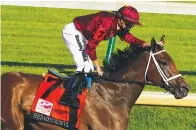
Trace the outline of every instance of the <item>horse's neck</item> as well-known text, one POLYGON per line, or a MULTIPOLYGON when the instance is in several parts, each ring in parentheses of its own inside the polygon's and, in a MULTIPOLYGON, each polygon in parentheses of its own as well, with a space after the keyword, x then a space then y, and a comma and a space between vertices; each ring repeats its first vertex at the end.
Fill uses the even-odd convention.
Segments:
MULTIPOLYGON (((128 107, 132 107, 132 106, 135 102, 141 93, 143 89, 144 85, 143 86, 144 80, 144 76, 146 68, 147 62, 147 57, 145 52, 144 54, 140 55, 141 56, 137 58, 137 60, 132 61, 132 63, 130 62, 125 66, 118 70, 118 71, 111 73, 110 77, 112 77, 121 81, 126 82, 127 80, 127 83, 110 83, 115 85, 118 90, 116 93, 120 93, 122 98, 126 99, 126 102, 128 107)), ((114 93, 114 99, 116 95, 114 93)))
MULTIPOLYGON (((96 97, 97 101, 103 102, 103 103, 107 109, 111 111, 111 113, 115 113, 115 117, 119 119, 123 120, 123 122, 127 122, 128 124, 129 116, 130 112, 133 106, 140 95, 143 89, 143 88, 142 84, 132 83, 129 81, 141 81, 144 79, 143 76, 145 71, 145 67, 138 61, 136 64, 136 60, 134 63, 129 63, 118 71, 111 73, 110 78, 114 77, 123 81, 127 81, 127 83, 117 82, 104 81, 93 84, 92 89, 94 90, 90 92, 90 97, 96 97), (117 113, 115 112, 118 111, 117 113)), ((95 105, 98 102, 94 102, 95 105)), ((139 60, 143 60, 141 59, 140 59, 139 60)), ((100 109, 102 108, 101 106, 100 109)), ((124 124, 127 125, 126 123, 124 124)))
MULTIPOLYGON (((138 84, 122 83, 118 84, 120 83, 116 83, 116 84, 120 89, 121 90, 120 93, 121 93, 119 97, 121 97, 121 99, 124 99, 122 101, 129 111, 131 110, 132 106, 133 106, 140 95, 143 89, 143 86, 138 84)), ((119 93, 118 91, 117 93, 119 93)), ((115 96, 114 97, 115 99, 115 96)))
POLYGON ((118 108, 126 109, 128 113, 127 113, 128 115, 132 107, 135 103, 141 93, 143 89, 143 86, 137 84, 123 83, 116 82, 104 81, 106 82, 99 83, 99 82, 92 85, 93 93, 91 90, 92 97, 96 97, 96 95, 99 95, 100 98, 106 102, 109 107, 118 108))
POLYGON ((127 65, 126 65, 120 69, 116 71, 111 73, 110 77, 112 77, 114 79, 118 79, 124 81, 130 82, 135 81, 140 82, 144 82, 144 77, 147 64, 147 62, 148 56, 145 54, 148 54, 144 52, 143 54, 142 54, 136 59, 132 61, 132 60, 129 61, 127 65))

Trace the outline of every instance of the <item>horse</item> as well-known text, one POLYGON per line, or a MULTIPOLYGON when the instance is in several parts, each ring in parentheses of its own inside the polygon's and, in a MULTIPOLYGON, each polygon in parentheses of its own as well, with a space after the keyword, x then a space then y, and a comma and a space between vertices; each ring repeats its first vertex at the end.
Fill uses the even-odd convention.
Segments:
MULTIPOLYGON (((190 88, 183 77, 179 73, 174 62, 167 52, 164 49, 162 45, 158 44, 154 38, 152 38, 150 47, 146 48, 136 47, 129 47, 122 50, 118 50, 110 56, 109 64, 104 66, 104 70, 107 70, 110 79, 99 79, 92 81, 91 89, 88 92, 84 108, 80 120, 80 124, 78 130, 126 130, 130 116, 130 112, 133 106, 140 95, 145 85, 148 83, 158 86, 173 94, 176 99, 180 99, 187 96, 190 88)), ((61 127, 41 122, 35 122, 27 123, 24 117, 29 115, 35 95, 40 83, 43 82, 43 77, 40 75, 18 72, 8 72, 1 75, 2 89, 1 107, 2 112, 1 116, 2 130, 64 130, 61 127)), ((160 38, 163 42, 164 37, 160 38)))

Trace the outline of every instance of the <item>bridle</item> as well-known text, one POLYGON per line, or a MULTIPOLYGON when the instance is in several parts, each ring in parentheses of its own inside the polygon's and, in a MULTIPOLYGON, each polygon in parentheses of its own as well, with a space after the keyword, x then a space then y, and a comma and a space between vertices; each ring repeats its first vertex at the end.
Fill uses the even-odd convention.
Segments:
POLYGON ((158 52, 154 53, 153 53, 152 49, 151 49, 149 58, 146 69, 144 77, 146 83, 150 83, 149 82, 147 79, 147 75, 151 59, 153 59, 153 60, 158 71, 163 80, 166 85, 169 85, 169 81, 170 81, 179 77, 183 77, 182 76, 181 74, 178 74, 174 76, 168 78, 163 71, 157 61, 155 57, 155 55, 157 55, 163 52, 166 52, 166 50, 162 50, 158 52))

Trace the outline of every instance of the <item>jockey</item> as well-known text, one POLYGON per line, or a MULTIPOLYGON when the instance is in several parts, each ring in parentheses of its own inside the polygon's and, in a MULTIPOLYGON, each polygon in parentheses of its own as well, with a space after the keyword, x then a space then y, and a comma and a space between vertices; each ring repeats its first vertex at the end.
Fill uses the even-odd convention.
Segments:
POLYGON ((75 62, 77 67, 75 77, 75 82, 73 82, 72 87, 73 88, 78 86, 74 86, 76 85, 82 80, 80 79, 86 77, 80 75, 82 74, 78 72, 82 72, 87 72, 86 73, 95 71, 94 70, 94 64, 97 70, 97 71, 100 76, 104 74, 97 59, 96 52, 96 48, 101 41, 103 40, 107 40, 117 35, 121 38, 120 39, 125 41, 130 44, 138 44, 143 47, 146 47, 150 45, 146 43, 146 42, 135 37, 130 33, 129 32, 130 29, 134 27, 134 25, 142 25, 139 21, 139 16, 138 12, 134 7, 128 6, 123 6, 117 11, 109 12, 103 11, 93 14, 86 15, 77 17, 73 20, 73 22, 68 24, 64 27, 62 35, 65 42, 69 50, 70 51, 75 62))

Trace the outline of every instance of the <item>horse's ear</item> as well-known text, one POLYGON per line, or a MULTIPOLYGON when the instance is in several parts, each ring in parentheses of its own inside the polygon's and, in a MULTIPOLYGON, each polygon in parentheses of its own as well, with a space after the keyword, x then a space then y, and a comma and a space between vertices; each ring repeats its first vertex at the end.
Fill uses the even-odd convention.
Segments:
POLYGON ((151 45, 153 53, 154 52, 157 44, 155 39, 154 36, 151 40, 151 45))
POLYGON ((160 40, 160 41, 165 42, 165 35, 166 34, 162 35, 161 39, 160 40))
POLYGON ((160 40, 159 45, 162 47, 164 47, 165 43, 165 35, 163 35, 160 40))

